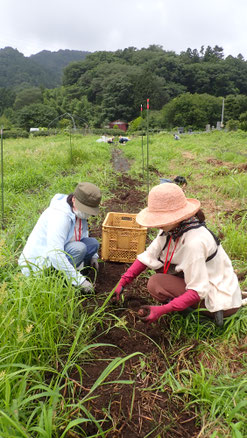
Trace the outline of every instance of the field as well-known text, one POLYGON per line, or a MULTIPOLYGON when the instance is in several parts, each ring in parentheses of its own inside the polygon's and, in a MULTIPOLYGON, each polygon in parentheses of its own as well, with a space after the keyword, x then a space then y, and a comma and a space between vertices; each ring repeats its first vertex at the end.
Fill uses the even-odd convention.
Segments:
MULTIPOLYGON (((55 193, 71 193, 79 181, 89 181, 99 185, 103 194, 100 215, 90 220, 91 235, 101 240, 103 221, 108 211, 136 213, 146 205, 148 188, 160 183, 160 178, 173 178, 179 174, 187 179, 186 196, 199 198, 209 226, 220 238, 231 259, 243 291, 247 289, 246 249, 247 245, 246 219, 247 177, 247 134, 240 131, 234 133, 216 132, 184 135, 176 142, 171 134, 163 133, 149 136, 149 162, 148 175, 146 167, 147 156, 145 136, 143 152, 140 137, 133 138, 126 145, 98 143, 95 136, 59 135, 54 137, 5 140, 3 145, 4 201, 0 247, 1 282, 0 287, 0 438, 77 438, 81 437, 138 438, 243 438, 247 436, 246 408, 247 404, 247 305, 225 321, 222 329, 196 311, 187 315, 179 313, 165 315, 158 323, 147 326, 136 316, 140 305, 154 303, 146 291, 147 278, 154 272, 146 271, 126 289, 125 297, 118 306, 110 299, 121 275, 129 265, 100 260, 99 274, 90 268, 84 272, 95 285, 94 293, 86 296, 67 282, 63 275, 43 273, 40 277, 23 277, 17 265, 18 257, 33 226, 55 193)), ((156 236, 155 230, 149 230, 147 243, 156 236)))

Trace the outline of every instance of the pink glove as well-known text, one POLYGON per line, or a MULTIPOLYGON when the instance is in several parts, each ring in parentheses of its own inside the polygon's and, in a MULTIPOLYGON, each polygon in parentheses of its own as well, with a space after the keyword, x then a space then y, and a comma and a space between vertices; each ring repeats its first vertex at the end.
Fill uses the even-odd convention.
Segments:
POLYGON ((120 282, 121 283, 123 287, 127 284, 131 283, 137 276, 147 268, 147 266, 145 265, 137 259, 133 262, 133 263, 128 269, 122 276, 120 282))
POLYGON ((146 306, 142 306, 138 312, 138 314, 141 320, 148 323, 152 323, 157 321, 163 314, 167 313, 165 308, 166 306, 167 305, 161 306, 152 306, 144 305, 146 306))
POLYGON ((190 289, 181 295, 171 300, 168 304, 157 306, 143 306, 139 309, 138 314, 141 320, 145 322, 151 323, 156 321, 163 315, 169 313, 173 311, 181 311, 187 308, 200 302, 200 298, 198 294, 195 290, 190 289))
POLYGON ((122 276, 117 287, 116 288, 113 296, 113 300, 118 301, 119 301, 120 297, 120 295, 123 291, 125 286, 126 285, 130 283, 142 272, 146 269, 146 266, 137 259, 133 262, 133 263, 128 269, 122 276))
POLYGON ((121 293, 123 293, 124 288, 123 287, 121 284, 121 279, 117 287, 116 288, 112 298, 114 302, 115 301, 119 301, 121 293))

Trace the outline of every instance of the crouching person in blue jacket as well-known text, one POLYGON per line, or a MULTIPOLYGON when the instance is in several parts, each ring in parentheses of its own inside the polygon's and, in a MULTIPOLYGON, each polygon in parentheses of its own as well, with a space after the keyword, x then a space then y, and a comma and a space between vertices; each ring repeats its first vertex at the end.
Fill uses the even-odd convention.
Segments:
POLYGON ((18 261, 23 274, 27 276, 32 272, 38 273, 42 269, 52 267, 65 273, 68 279, 72 280, 72 284, 81 288, 86 292, 91 292, 93 288, 92 284, 80 273, 81 267, 90 265, 98 270, 98 254, 99 242, 94 238, 89 238, 88 225, 87 220, 91 215, 96 216, 99 212, 99 206, 101 199, 101 193, 99 188, 94 184, 87 182, 82 182, 77 185, 74 192, 68 195, 60 194, 56 194, 52 199, 49 207, 42 213, 30 235, 18 261))

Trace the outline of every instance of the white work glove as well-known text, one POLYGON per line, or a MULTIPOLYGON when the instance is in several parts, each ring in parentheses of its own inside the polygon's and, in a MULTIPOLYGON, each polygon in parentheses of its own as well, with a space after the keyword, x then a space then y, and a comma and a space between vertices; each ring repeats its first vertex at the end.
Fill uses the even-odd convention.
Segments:
POLYGON ((90 293, 93 292, 94 288, 92 283, 90 281, 86 280, 84 280, 84 281, 81 285, 80 287, 82 291, 86 293, 90 293))
POLYGON ((91 261, 90 263, 91 267, 95 268, 96 272, 97 271, 99 270, 99 267, 98 258, 94 257, 93 258, 92 256, 91 261))

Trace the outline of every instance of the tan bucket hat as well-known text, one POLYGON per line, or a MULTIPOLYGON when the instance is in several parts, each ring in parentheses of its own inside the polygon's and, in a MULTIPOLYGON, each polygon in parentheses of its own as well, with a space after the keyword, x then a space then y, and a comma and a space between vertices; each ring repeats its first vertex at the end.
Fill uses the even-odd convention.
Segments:
POLYGON ((86 182, 82 182, 77 185, 74 192, 75 204, 75 206, 79 211, 93 215, 97 215, 99 212, 99 206, 101 199, 101 192, 99 188, 95 185, 92 183, 86 182))
POLYGON ((165 183, 156 186, 151 189, 148 196, 148 207, 142 210, 137 214, 136 219, 137 223, 146 227, 158 227, 172 225, 180 222, 193 216, 200 208, 200 201, 196 199, 191 199, 186 197, 182 189, 177 185, 173 183, 165 183))

